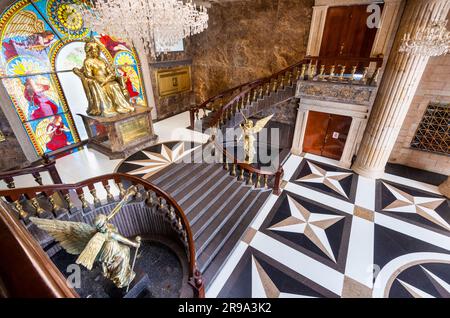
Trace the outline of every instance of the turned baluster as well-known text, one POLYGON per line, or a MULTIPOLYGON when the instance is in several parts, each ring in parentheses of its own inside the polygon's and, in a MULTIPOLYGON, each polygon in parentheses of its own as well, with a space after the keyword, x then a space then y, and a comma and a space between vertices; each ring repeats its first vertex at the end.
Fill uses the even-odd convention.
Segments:
POLYGON ((339 81, 343 81, 344 80, 344 76, 346 67, 347 66, 343 65, 342 64, 339 77, 339 81))
POLYGON ((270 80, 266 85, 266 90, 265 95, 269 96, 270 94, 270 90, 271 84, 270 80))
POLYGON ((335 74, 335 65, 332 65, 330 69, 329 78, 331 80, 334 78, 335 74))
POLYGON ((24 211, 23 207, 19 201, 19 199, 15 201, 14 200, 14 205, 19 215, 19 218, 24 219, 28 217, 28 213, 24 211))
POLYGON ((231 174, 232 176, 236 176, 236 165, 234 162, 232 165, 231 174))
POLYGON ((256 176, 256 188, 260 188, 261 184, 260 179, 261 181, 261 176, 262 175, 258 174, 256 176))
POLYGON ((75 208, 75 207, 72 201, 71 200, 70 194, 68 193, 67 192, 64 196, 64 200, 66 201, 68 208, 69 212, 70 211, 75 208))
POLYGON ((378 81, 379 71, 380 73, 380 67, 378 67, 374 73, 371 80, 371 85, 376 85, 378 81))
POLYGON ((77 194, 79 199, 82 204, 82 208, 84 209, 88 209, 89 207, 89 205, 85 198, 85 195, 83 190, 82 188, 80 189, 76 189, 77 194))
POLYGON ((159 207, 162 211, 164 208, 163 198, 162 197, 158 197, 159 207))
POLYGON ((238 179, 239 181, 243 181, 244 179, 244 168, 241 167, 240 170, 240 174, 238 179))
POLYGON ((40 205, 36 197, 33 197, 31 200, 31 205, 35 208, 37 215, 41 215, 46 212, 45 211, 40 205))
POLYGON ((107 194, 107 201, 110 202, 114 202, 114 198, 112 194, 111 193, 111 188, 107 180, 103 180, 102 183, 105 190, 107 194))
POLYGON ((288 80, 287 82, 288 86, 292 86, 292 78, 293 74, 290 72, 288 72, 288 80))
POLYGON ((304 79, 306 71, 306 64, 302 64, 300 76, 296 79, 304 79))
POLYGON ((268 175, 264 175, 264 188, 267 189, 268 189, 268 175))
POLYGON ((52 207, 52 211, 56 216, 56 214, 61 208, 56 202, 54 197, 56 194, 51 191, 50 192, 46 192, 46 194, 52 207))
POLYGON ((101 202, 97 196, 97 192, 94 186, 95 185, 89 185, 89 190, 93 199, 94 206, 97 207, 101 206, 101 202))
POLYGON ((37 183, 42 186, 43 185, 42 178, 39 172, 35 172, 33 173, 32 174, 33 178, 34 177, 36 183, 37 183))
POLYGON ((154 203, 153 194, 152 196, 152 191, 147 191, 147 196, 146 203, 148 206, 152 206, 154 203))
POLYGON ((14 189, 15 187, 15 183, 13 177, 5 177, 4 180, 9 190, 10 189, 14 189))
POLYGON ((310 66, 310 72, 309 76, 311 80, 313 80, 316 74, 316 65, 314 64, 310 66))
POLYGON ((352 69, 351 74, 350 81, 353 81, 354 80, 354 76, 355 76, 357 70, 357 66, 353 66, 352 69))
POLYGON ((252 186, 253 184, 253 172, 250 172, 249 175, 247 185, 252 186))
POLYGON ((281 75, 280 86, 279 84, 279 89, 284 89, 284 83, 285 79, 284 74, 282 77, 281 75))
POLYGON ((363 75, 362 76, 361 81, 363 84, 367 84, 367 79, 368 71, 369 67, 364 67, 363 75))
POLYGON ((117 185, 119 189, 119 191, 120 199, 121 199, 125 196, 126 192, 126 191, 122 183, 123 182, 118 182, 117 185))
POLYGON ((324 79, 325 66, 323 63, 320 68, 319 79, 319 80, 323 81, 324 79))
POLYGON ((273 83, 273 87, 272 91, 275 92, 277 91, 278 85, 278 79, 275 79, 273 83))
POLYGON ((262 99, 264 94, 264 85, 261 85, 259 91, 259 99, 262 99))
POLYGON ((252 101, 256 102, 258 97, 258 90, 255 88, 253 92, 253 96, 252 101))
POLYGON ((252 96, 251 92, 253 91, 250 90, 247 95, 247 103, 245 103, 249 106, 250 106, 252 102, 251 98, 252 99, 251 95, 252 96))

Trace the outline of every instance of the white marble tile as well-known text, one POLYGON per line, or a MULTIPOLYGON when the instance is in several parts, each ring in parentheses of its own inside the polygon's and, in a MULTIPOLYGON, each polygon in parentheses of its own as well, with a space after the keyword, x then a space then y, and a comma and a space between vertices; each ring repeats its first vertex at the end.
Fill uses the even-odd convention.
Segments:
POLYGON ((376 185, 376 181, 372 179, 364 178, 366 177, 358 176, 358 181, 355 200, 355 205, 357 205, 370 210, 373 211, 375 210, 375 205, 376 185))
POLYGON ((433 193, 440 195, 441 195, 440 191, 438 190, 438 186, 436 186, 429 184, 406 178, 386 173, 385 172, 382 178, 382 179, 400 184, 411 187, 419 189, 433 193))
POLYGON ((286 162, 285 162, 283 166, 284 172, 283 180, 289 181, 293 175, 303 159, 301 156, 299 156, 291 154, 286 162))
POLYGON ((215 298, 219 293, 242 257, 244 253, 248 246, 245 242, 240 241, 236 247, 215 279, 206 292, 206 298, 215 298))
POLYGON ((304 156, 304 158, 309 159, 320 162, 338 167, 339 167, 339 161, 324 157, 308 153, 307 152, 304 156))
POLYGON ((260 229, 261 226, 264 221, 272 208, 276 202, 279 198, 280 197, 272 194, 271 194, 264 205, 262 207, 253 221, 250 226, 254 228, 255 229, 260 229))
POLYGON ((323 204, 327 206, 349 214, 353 214, 354 206, 353 204, 342 200, 305 187, 292 183, 288 183, 284 190, 289 191, 316 202, 323 204))
POLYGON ((284 244, 260 232, 257 232, 250 245, 280 263, 286 266, 327 289, 340 296, 341 294, 343 286, 344 276, 343 274, 284 244))
POLYGON ((373 278, 374 246, 374 223, 358 217, 353 217, 349 241, 348 252, 347 256, 345 274, 355 280, 365 285, 371 289, 373 285, 373 278))
POLYGON ((393 230, 415 238, 431 244, 435 245, 447 250, 450 250, 450 237, 424 228, 416 225, 411 224, 389 216, 376 212, 375 215, 375 223, 393 230))

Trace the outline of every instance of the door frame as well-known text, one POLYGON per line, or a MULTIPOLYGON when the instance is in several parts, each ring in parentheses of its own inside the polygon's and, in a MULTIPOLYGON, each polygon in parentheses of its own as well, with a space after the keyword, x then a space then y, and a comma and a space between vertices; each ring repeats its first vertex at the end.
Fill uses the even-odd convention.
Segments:
POLYGON ((352 163, 352 159, 358 149, 364 131, 367 123, 368 106, 359 105, 328 101, 305 98, 301 98, 299 105, 294 135, 293 145, 290 152, 296 155, 303 155, 303 145, 308 119, 309 111, 314 111, 331 114, 341 115, 351 117, 352 121, 341 158, 338 162, 339 167, 350 168, 352 163))

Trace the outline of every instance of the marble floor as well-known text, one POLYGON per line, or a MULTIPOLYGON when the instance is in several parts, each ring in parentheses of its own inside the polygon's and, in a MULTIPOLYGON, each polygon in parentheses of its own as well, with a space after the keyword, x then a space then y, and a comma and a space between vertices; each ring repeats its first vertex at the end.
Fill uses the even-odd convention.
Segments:
MULTIPOLYGON (((271 195, 259 212, 207 291, 206 297, 450 297, 450 212, 449 201, 440 195, 437 186, 385 173, 381 180, 370 180, 338 167, 337 161, 307 154, 303 157, 290 155, 283 165, 285 170, 283 193, 279 196, 271 195)), ((57 160, 57 167, 65 183, 74 183, 94 176, 114 172, 121 160, 112 160, 93 150, 85 149, 57 160)), ((189 114, 186 112, 156 123, 155 130, 161 142, 180 140, 205 143, 209 136, 183 128, 189 126, 189 114)), ((17 187, 35 186, 33 178, 17 178, 17 187)), ((45 175, 44 182, 51 183, 45 175)))
POLYGON ((380 180, 370 180, 338 167, 333 160, 307 154, 303 157, 291 155, 285 164, 285 188, 279 197, 272 195, 263 207, 243 237, 207 292, 207 297, 416 297, 450 297, 450 212, 449 201, 440 195, 435 186, 387 174, 380 180))

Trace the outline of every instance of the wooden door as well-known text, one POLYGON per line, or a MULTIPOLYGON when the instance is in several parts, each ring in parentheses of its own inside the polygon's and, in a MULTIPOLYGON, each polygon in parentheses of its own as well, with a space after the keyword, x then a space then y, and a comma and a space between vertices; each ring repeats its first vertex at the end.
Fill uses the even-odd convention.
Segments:
MULTIPOLYGON (((345 64, 350 67, 356 63, 347 60, 350 58, 362 57, 367 59, 370 55, 377 30, 377 28, 369 28, 367 25, 367 19, 372 12, 367 12, 367 5, 354 5, 352 6, 344 6, 328 7, 319 56, 326 58, 338 58, 342 56, 343 60, 338 60, 331 62, 325 60, 318 62, 322 64, 345 64)), ((382 10, 384 4, 379 4, 382 10)), ((369 65, 359 65, 360 67, 369 65)))
POLYGON ((341 158, 351 124, 352 118, 350 117, 319 112, 309 111, 307 125, 303 145, 303 151, 314 154, 337 160, 341 158))

